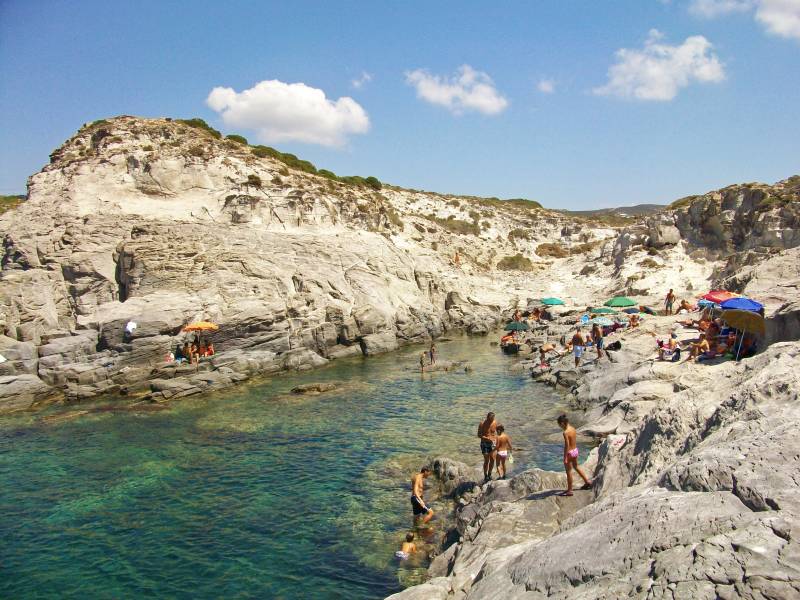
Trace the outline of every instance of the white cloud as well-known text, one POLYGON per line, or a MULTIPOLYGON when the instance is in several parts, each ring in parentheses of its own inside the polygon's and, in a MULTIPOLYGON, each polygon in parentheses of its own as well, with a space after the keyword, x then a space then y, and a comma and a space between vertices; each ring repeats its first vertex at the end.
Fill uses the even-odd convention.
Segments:
POLYGON ((621 49, 616 52, 617 62, 608 69, 609 80, 606 85, 592 90, 596 94, 657 101, 668 101, 673 99, 681 89, 693 82, 706 83, 722 82, 725 78, 724 67, 712 50, 712 45, 704 36, 690 36, 681 45, 673 46, 658 41, 664 37, 658 30, 651 30, 645 43, 643 49, 621 49))
POLYGON ((351 98, 343 97, 335 101, 327 99, 323 91, 300 83, 289 84, 274 79, 260 82, 250 89, 238 92, 228 87, 215 87, 210 93, 206 101, 209 107, 220 114, 224 123, 230 127, 255 131, 260 141, 267 143, 294 141, 331 146, 342 146, 350 135, 367 133, 371 124, 365 110, 351 98))
POLYGON ((747 12, 753 8, 755 0, 691 0, 688 11, 696 16, 707 18, 712 18, 723 15, 738 12, 747 12))
POLYGON ((800 0, 691 0, 688 11, 697 16, 708 18, 712 18, 736 12, 748 12, 755 9, 755 19, 771 34, 783 37, 800 39, 800 0))
POLYGON ((365 84, 371 81, 373 77, 369 72, 363 71, 361 75, 357 78, 350 81, 353 88, 357 89, 361 89, 365 84))
POLYGON ((554 80, 550 79, 541 79, 537 84, 537 88, 541 93, 550 94, 554 93, 556 84, 554 80))
POLYGON ((453 77, 447 77, 430 74, 427 70, 419 69, 406 73, 406 82, 415 87, 418 97, 432 104, 443 106, 450 110, 453 114, 459 115, 469 111, 475 111, 489 115, 495 115, 506 109, 509 103, 497 90, 488 74, 474 69, 468 65, 462 65, 453 77))
POLYGON ((766 28, 769 33, 783 37, 788 37, 800 39, 800 0, 761 0, 755 16, 756 20, 758 21, 766 28))

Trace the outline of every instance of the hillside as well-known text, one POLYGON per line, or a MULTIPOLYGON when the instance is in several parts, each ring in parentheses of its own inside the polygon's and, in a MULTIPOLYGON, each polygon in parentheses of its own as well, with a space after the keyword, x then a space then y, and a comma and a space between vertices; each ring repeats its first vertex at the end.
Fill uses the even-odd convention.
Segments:
POLYGON ((342 356, 383 352, 402 344, 424 342, 454 328, 482 334, 499 322, 504 311, 544 296, 560 296, 576 306, 591 304, 613 293, 628 293, 655 303, 668 286, 690 296, 698 282, 735 274, 741 223, 761 235, 748 238, 753 253, 797 245, 796 203, 769 202, 766 211, 759 194, 782 193, 788 182, 735 194, 736 186, 618 228, 543 208, 533 201, 458 196, 402 189, 365 177, 338 177, 296 158, 233 136, 224 138, 199 120, 143 119, 125 116, 87 124, 52 154, 50 164, 30 178, 28 200, 0 217, 4 246, 0 284, 0 353, 14 359, 0 365, 0 374, 15 378, 1 398, 14 397, 10 410, 64 395, 75 400, 106 393, 152 391, 151 381, 182 377, 162 369, 165 354, 181 339, 180 327, 191 320, 211 320, 222 326, 215 338, 220 355, 214 369, 225 367, 242 377, 287 368, 308 368, 342 356), (122 330, 131 319, 139 325, 131 339, 123 339, 122 330))

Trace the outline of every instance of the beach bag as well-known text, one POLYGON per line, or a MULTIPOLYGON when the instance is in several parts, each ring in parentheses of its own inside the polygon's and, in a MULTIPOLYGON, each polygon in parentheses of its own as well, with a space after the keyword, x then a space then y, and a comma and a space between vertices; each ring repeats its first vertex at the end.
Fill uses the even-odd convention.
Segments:
POLYGON ((680 360, 681 350, 678 346, 673 352, 671 361, 673 362, 677 362, 680 360))
POLYGON ((620 350, 622 345, 621 341, 618 340, 608 345, 606 349, 612 351, 616 351, 620 350))

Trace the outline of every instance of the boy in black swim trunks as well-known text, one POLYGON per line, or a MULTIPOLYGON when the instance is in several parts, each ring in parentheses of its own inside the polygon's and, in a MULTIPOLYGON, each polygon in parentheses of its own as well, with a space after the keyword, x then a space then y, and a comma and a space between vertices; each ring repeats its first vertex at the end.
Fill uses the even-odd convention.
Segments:
POLYGON ((410 499, 415 523, 420 524, 424 524, 428 522, 433 518, 434 514, 433 510, 428 507, 423 500, 424 480, 430 475, 431 471, 427 466, 421 468, 420 472, 413 475, 411 480, 412 494, 410 499))
POLYGON ((497 436, 495 416, 493 412, 489 412, 485 420, 479 424, 477 434, 481 441, 480 445, 484 460, 484 464, 483 468, 485 481, 491 480, 491 474, 494 467, 497 436))

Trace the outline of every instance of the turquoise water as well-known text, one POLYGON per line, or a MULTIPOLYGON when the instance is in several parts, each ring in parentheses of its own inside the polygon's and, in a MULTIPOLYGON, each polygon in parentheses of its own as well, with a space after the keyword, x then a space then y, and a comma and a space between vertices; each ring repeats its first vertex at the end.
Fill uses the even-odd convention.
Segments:
MULTIPOLYGON (((380 357, 342 360, 315 372, 240 387, 228 393, 181 400, 158 412, 117 411, 118 402, 49 410, 49 415, 90 408, 93 412, 72 420, 42 420, 43 413, 0 418, 0 598, 137 598, 141 596, 179 598, 382 598, 424 578, 425 560, 400 567, 392 556, 411 524, 408 480, 429 455, 444 454, 480 464, 475 428, 487 410, 494 410, 513 438, 517 470, 531 465, 560 469, 560 433, 553 419, 563 404, 555 394, 521 374, 509 374, 510 360, 484 338, 460 338, 437 344, 441 359, 470 359, 475 372, 421 374, 414 370, 420 347, 380 357), (312 398, 288 394, 294 385, 316 381, 338 381, 338 390, 312 398)), ((442 516, 451 507, 438 499, 432 505, 442 516)))

